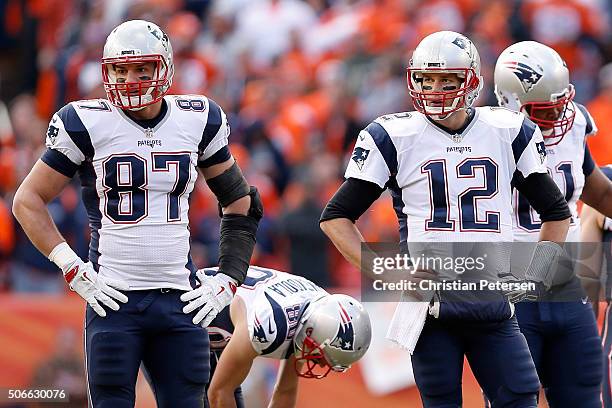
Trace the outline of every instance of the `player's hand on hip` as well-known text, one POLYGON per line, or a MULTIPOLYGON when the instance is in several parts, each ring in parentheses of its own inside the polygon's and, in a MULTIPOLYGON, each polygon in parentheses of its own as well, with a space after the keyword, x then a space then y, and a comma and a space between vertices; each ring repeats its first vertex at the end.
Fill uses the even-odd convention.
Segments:
POLYGON ((405 280, 408 282, 412 282, 415 288, 412 294, 419 301, 428 301, 432 298, 434 290, 429 289, 432 285, 427 281, 435 282, 439 281, 439 275, 435 271, 426 269, 419 268, 415 268, 412 270, 410 270, 408 275, 405 280))
POLYGON ((123 282, 104 278, 99 276, 90 262, 86 263, 77 257, 75 261, 63 268, 64 277, 69 285, 70 289, 78 293, 92 308, 99 316, 106 317, 106 312, 102 304, 115 311, 119 310, 119 305, 116 301, 123 303, 127 303, 128 299, 126 295, 118 291, 129 290, 129 285, 123 282))
POLYGON ((542 282, 538 282, 527 280, 523 280, 516 278, 513 274, 508 274, 500 277, 501 282, 512 284, 513 288, 503 292, 511 303, 516 303, 525 301, 529 302, 538 301, 543 296, 546 291, 544 284, 542 282))
POLYGON ((183 294, 180 298, 183 302, 189 302, 183 309, 184 314, 188 314, 199 308, 200 309, 196 314, 192 320, 194 324, 199 324, 203 327, 207 327, 217 315, 219 313, 230 304, 236 291, 236 280, 222 273, 218 273, 213 276, 206 275, 203 270, 199 270, 196 275, 200 283, 199 287, 183 294))

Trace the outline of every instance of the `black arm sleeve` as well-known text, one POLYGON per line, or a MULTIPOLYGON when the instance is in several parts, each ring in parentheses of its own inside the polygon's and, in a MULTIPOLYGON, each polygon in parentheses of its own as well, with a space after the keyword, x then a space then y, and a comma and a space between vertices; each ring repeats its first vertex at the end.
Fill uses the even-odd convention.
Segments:
POLYGON ((321 216, 320 222, 338 218, 346 218, 354 222, 378 199, 384 190, 375 183, 353 178, 348 178, 341 186, 325 207, 321 216))
POLYGON ((534 173, 525 178, 517 171, 513 180, 514 187, 524 196, 539 215, 542 222, 563 220, 571 217, 571 212, 562 194, 557 186, 549 175, 544 173, 534 173))
POLYGON ((221 222, 219 250, 219 271, 237 280, 239 286, 242 284, 246 276, 250 261, 256 242, 256 234, 259 222, 263 216, 263 205, 261 201, 259 193, 255 187, 250 187, 249 194, 251 198, 251 204, 247 215, 235 214, 223 214, 221 222))

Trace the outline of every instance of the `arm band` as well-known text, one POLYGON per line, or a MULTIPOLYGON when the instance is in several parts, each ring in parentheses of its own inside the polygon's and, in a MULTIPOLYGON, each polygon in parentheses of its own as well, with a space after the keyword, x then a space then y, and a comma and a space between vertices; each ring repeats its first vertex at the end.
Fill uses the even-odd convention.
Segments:
POLYGON ((564 220, 571 217, 571 212, 562 194, 557 186, 549 175, 544 173, 534 173, 524 178, 517 172, 514 179, 515 188, 524 196, 539 215, 542 222, 564 220))
POLYGON ((346 218, 354 222, 378 199, 384 190, 375 183, 353 178, 348 178, 341 186, 325 207, 320 219, 320 222, 338 218, 346 218))
POLYGON ((51 252, 47 258, 54 263, 64 272, 67 266, 74 262, 78 257, 78 256, 65 241, 57 245, 51 252))
POLYGON ((251 198, 251 204, 247 215, 235 214, 223 214, 221 222, 219 253, 219 272, 223 273, 235 279, 239 286, 244 281, 249 265, 256 241, 256 233, 258 228, 258 224, 263 215, 263 206, 256 188, 251 187, 249 194, 251 198))
POLYGON ((222 207, 226 207, 237 200, 248 195, 250 189, 236 161, 232 166, 221 174, 206 181, 210 189, 214 193, 222 207))

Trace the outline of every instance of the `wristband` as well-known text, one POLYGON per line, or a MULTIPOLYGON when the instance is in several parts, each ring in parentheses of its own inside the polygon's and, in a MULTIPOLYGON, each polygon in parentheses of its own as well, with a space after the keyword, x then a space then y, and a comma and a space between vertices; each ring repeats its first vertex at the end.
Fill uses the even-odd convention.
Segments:
POLYGON ((49 260, 53 262, 64 272, 67 267, 71 265, 74 261, 78 259, 78 255, 74 252, 66 242, 62 242, 55 247, 51 252, 48 257, 49 260))

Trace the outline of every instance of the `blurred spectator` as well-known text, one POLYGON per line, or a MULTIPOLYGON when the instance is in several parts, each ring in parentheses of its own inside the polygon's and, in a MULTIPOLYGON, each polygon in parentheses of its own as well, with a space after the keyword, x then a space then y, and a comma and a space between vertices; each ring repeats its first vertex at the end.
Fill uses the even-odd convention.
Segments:
POLYGON ((595 161, 600 165, 612 164, 612 124, 609 119, 612 118, 612 63, 609 63, 601 68, 599 75, 600 92, 587 106, 599 130, 595 136, 588 138, 588 145, 595 161))
POLYGON ((39 404, 32 404, 33 408, 45 408, 49 407, 66 408, 81 408, 87 405, 87 396, 85 376, 85 371, 82 362, 82 357, 79 350, 81 350, 81 336, 72 329, 66 327, 58 331, 55 349, 48 360, 42 362, 35 370, 30 386, 33 389, 49 389, 64 390, 69 398, 67 402, 47 402, 39 404))
POLYGON ((323 287, 329 287, 331 282, 329 271, 328 246, 328 240, 319 228, 319 220, 323 207, 318 201, 314 183, 310 179, 304 182, 293 185, 291 193, 296 195, 293 206, 289 207, 279 220, 279 230, 281 235, 287 238, 289 249, 289 271, 294 274, 302 276, 323 287))
POLYGON ((199 33, 201 24, 197 17, 193 13, 187 12, 179 12, 169 20, 167 27, 167 33, 172 40, 175 73, 173 81, 172 93, 177 94, 203 94, 210 95, 208 88, 215 78, 216 74, 216 70, 213 65, 213 61, 209 61, 203 56, 197 53, 195 46, 195 41, 199 33))
POLYGON ((315 13, 308 4, 297 0, 263 0, 255 2, 250 2, 241 10, 237 17, 237 34, 241 41, 243 48, 249 52, 255 69, 264 69, 270 65, 272 61, 288 49, 290 44, 291 32, 296 31, 302 36, 306 35, 308 29, 314 25, 316 21, 315 13))

